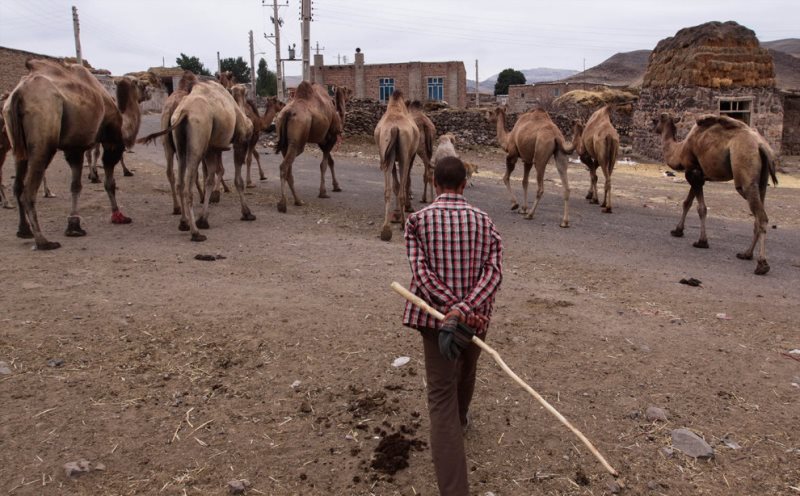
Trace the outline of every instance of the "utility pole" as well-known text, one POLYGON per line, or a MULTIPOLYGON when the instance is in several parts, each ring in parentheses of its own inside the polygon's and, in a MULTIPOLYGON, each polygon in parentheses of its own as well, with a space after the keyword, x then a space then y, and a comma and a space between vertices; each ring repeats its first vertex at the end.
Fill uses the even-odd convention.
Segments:
POLYGON ((310 77, 310 32, 311 10, 311 0, 301 0, 302 36, 302 76, 304 81, 309 81, 310 77))
POLYGON ((280 30, 282 22, 278 15, 278 0, 273 0, 273 15, 274 31, 276 54, 276 69, 277 91, 278 100, 284 101, 285 97, 283 89, 283 79, 281 58, 280 51, 280 30))
POLYGON ((249 32, 250 64, 251 72, 251 89, 253 98, 257 97, 256 96, 256 75, 254 63, 254 45, 253 32, 251 29, 249 32))
POLYGON ((480 107, 480 91, 479 86, 478 65, 478 61, 476 58, 475 65, 475 99, 476 107, 480 107))
POLYGON ((217 51, 217 57, 218 69, 217 73, 219 77, 220 76, 222 75, 221 64, 220 53, 221 52, 217 51))
POLYGON ((73 28, 75 41, 76 57, 76 61, 78 65, 83 65, 82 53, 80 41, 80 34, 79 19, 77 9, 75 6, 72 6, 73 28))

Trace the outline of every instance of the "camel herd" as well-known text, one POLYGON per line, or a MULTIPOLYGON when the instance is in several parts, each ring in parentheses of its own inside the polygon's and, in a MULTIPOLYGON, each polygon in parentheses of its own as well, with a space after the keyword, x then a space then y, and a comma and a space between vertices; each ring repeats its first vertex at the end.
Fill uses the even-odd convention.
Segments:
MULTIPOLYGON (((57 151, 62 150, 72 172, 72 206, 65 235, 84 236, 78 206, 84 157, 90 165, 90 180, 99 182, 96 165, 101 149, 105 188, 111 204, 113 224, 131 223, 116 203, 114 167, 122 161, 125 175, 132 175, 123 164, 123 151, 161 137, 175 215, 180 215, 179 230, 190 231, 192 242, 207 239, 199 230, 208 228, 209 204, 219 200, 220 185, 227 191, 221 152, 233 148, 235 186, 240 200, 243 221, 256 220, 245 201, 244 188, 254 186, 249 170, 255 157, 261 181, 266 179, 256 147, 260 133, 274 126, 277 136, 275 152, 281 154, 279 212, 286 212, 286 188, 290 188, 296 207, 304 204, 295 191, 292 164, 308 144, 317 144, 321 150, 319 198, 328 198, 324 174, 330 168, 333 192, 342 191, 335 175, 332 151, 342 138, 350 90, 336 86, 330 95, 326 87, 303 81, 288 104, 269 97, 263 115, 248 97, 245 85, 236 85, 229 73, 220 74, 219 81, 200 80, 188 70, 165 103, 161 117, 161 130, 136 141, 141 121, 139 104, 150 97, 147 84, 132 77, 116 78, 116 102, 91 73, 82 66, 47 60, 28 60, 28 72, 11 93, 0 98, 0 205, 10 208, 2 180, 2 167, 7 151, 12 150, 17 164, 13 190, 19 210, 18 238, 34 238, 37 250, 57 249, 61 244, 47 240, 39 226, 35 196, 45 179, 45 171, 57 151), (203 201, 199 216, 194 211, 194 189, 203 201), (242 165, 247 163, 246 183, 242 176, 242 165), (177 179, 174 170, 174 157, 179 161, 177 179)), ((755 219, 752 245, 736 257, 749 260, 758 245, 756 275, 768 273, 765 244, 767 217, 763 205, 769 178, 777 185, 774 154, 762 136, 744 123, 724 116, 701 116, 683 141, 676 141, 675 120, 666 113, 653 126, 661 136, 665 163, 674 170, 683 171, 690 187, 679 223, 670 234, 682 237, 687 213, 696 197, 701 225, 700 239, 693 246, 708 248, 705 226, 706 210, 703 192, 704 181, 733 181, 737 192, 746 200, 755 219)), ((514 209, 532 219, 543 195, 545 167, 552 157, 562 182, 564 208, 560 227, 569 227, 568 156, 575 151, 591 173, 587 199, 612 213, 611 178, 619 148, 619 136, 611 121, 611 105, 596 111, 585 124, 574 121, 572 141, 568 142, 546 112, 537 108, 520 115, 510 132, 506 128, 506 111, 502 106, 486 113, 486 118, 497 126, 497 141, 506 153, 506 170, 503 179, 514 209), (523 161, 523 203, 520 207, 509 180, 517 161, 523 161), (528 185, 531 168, 536 170, 537 190, 532 208, 528 205, 528 185), (605 180, 602 204, 598 194, 598 167, 605 180)), ((422 203, 433 198, 433 168, 440 157, 456 155, 452 134, 442 134, 435 150, 436 128, 419 103, 405 101, 400 91, 394 91, 374 132, 384 179, 384 220, 379 237, 386 242, 393 238, 390 223, 402 223, 411 206, 410 170, 417 155, 424 164, 422 203)))

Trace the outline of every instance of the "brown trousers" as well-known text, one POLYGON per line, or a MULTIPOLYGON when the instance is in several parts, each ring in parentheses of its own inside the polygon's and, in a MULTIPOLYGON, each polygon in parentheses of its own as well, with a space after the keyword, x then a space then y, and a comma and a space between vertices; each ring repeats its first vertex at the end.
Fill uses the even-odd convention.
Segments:
POLYGON ((442 356, 438 347, 438 330, 424 329, 420 331, 423 338, 430 423, 430 445, 439 491, 442 496, 469 496, 469 488, 467 467, 463 436, 463 428, 467 422, 467 415, 474 390, 477 362, 481 349, 473 344, 463 351, 457 361, 450 361, 442 356))

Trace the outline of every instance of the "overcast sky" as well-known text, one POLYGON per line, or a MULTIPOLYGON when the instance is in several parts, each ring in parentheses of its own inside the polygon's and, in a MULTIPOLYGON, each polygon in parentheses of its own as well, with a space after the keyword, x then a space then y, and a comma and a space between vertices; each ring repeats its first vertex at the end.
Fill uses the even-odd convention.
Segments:
MULTIPOLYGON (((800 36, 800 3, 796 0, 604 0, 498 0, 313 0, 312 46, 318 42, 327 64, 335 64, 340 56, 352 62, 356 46, 362 48, 367 63, 463 60, 470 78, 474 78, 475 59, 479 60, 481 80, 508 67, 519 69, 542 67, 582 70, 597 64, 618 52, 653 48, 660 39, 674 35, 678 29, 714 20, 734 20, 754 30, 762 42, 800 36)), ((80 15, 82 54, 92 65, 119 74, 162 65, 173 66, 180 52, 197 56, 212 72, 216 71, 216 51, 223 57, 249 57, 248 30, 255 31, 255 51, 267 60, 269 68, 274 71, 275 48, 263 34, 272 34, 272 0, 266 8, 260 0, 0 0, 0 45, 55 56, 75 56, 70 6, 75 5, 80 15)), ((285 25, 281 32, 282 56, 287 58, 286 44, 296 43, 300 58, 300 0, 288 0, 288 6, 278 9, 285 25)), ((300 62, 286 64, 287 75, 300 75, 300 62)))

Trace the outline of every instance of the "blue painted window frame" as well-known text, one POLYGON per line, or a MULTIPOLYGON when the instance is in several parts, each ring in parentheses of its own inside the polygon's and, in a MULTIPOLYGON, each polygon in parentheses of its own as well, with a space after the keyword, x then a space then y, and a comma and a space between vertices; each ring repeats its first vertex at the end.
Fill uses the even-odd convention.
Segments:
POLYGON ((394 78, 379 78, 379 100, 382 102, 387 102, 389 98, 393 93, 395 88, 395 82, 394 78))
POLYGON ((427 82, 427 99, 433 101, 443 101, 443 95, 444 77, 428 77, 427 82))

